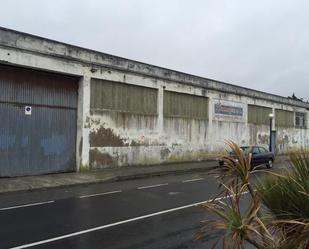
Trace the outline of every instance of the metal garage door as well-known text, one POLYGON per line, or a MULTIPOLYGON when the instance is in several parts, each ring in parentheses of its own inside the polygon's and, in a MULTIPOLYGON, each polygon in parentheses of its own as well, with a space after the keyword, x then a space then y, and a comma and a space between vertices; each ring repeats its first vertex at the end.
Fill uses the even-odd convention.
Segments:
POLYGON ((43 72, 6 66, 0 66, 0 176, 9 176, 43 174, 46 173, 71 171, 75 169, 76 132, 77 114, 77 79, 70 77, 43 72))

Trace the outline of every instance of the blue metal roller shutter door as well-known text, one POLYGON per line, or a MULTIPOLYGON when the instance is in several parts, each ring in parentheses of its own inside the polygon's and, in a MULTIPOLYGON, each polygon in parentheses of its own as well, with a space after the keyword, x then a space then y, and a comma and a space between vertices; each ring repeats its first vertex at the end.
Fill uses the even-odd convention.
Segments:
POLYGON ((76 131, 77 80, 73 78, 29 70, 0 66, 0 73, 0 99, 0 176, 11 176, 43 174, 47 173, 72 171, 75 169, 76 131), (31 115, 26 115, 25 106, 32 106, 31 115))

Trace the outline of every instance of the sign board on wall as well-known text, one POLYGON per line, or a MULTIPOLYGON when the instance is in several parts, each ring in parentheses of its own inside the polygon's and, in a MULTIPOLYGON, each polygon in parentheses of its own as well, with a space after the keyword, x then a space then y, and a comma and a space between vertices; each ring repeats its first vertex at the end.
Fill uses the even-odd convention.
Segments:
POLYGON ((213 118, 214 120, 223 121, 225 121, 244 122, 244 105, 241 103, 231 102, 229 101, 215 100, 213 104, 214 109, 213 110, 213 118))
POLYGON ((30 106, 25 106, 25 115, 31 115, 32 113, 32 107, 30 106))

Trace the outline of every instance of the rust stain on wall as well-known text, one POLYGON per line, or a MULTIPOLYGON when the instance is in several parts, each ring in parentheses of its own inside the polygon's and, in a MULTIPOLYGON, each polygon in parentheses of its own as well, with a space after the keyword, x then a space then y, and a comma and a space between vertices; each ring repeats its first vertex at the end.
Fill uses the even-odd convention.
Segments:
POLYGON ((160 151, 160 155, 162 160, 166 160, 168 157, 171 151, 167 148, 165 148, 160 151))
POLYGON ((153 115, 141 115, 126 113, 118 113, 120 112, 112 113, 112 112, 108 114, 111 119, 114 120, 115 124, 117 128, 129 129, 132 128, 140 130, 147 129, 154 130, 156 126, 157 116, 153 115))
POLYGON ((283 152, 287 150, 288 148, 289 150, 289 144, 290 140, 288 136, 289 135, 285 135, 283 136, 279 136, 279 139, 277 141, 277 145, 280 152, 283 152))
POLYGON ((250 134, 249 137, 249 141, 250 145, 254 145, 257 144, 257 139, 258 127, 255 125, 249 125, 249 130, 250 134))
POLYGON ((90 128, 91 126, 90 118, 88 117, 86 117, 85 124, 84 123, 84 128, 90 128))
POLYGON ((278 144, 288 144, 289 143, 289 139, 288 135, 284 135, 286 136, 280 138, 277 140, 278 144))
POLYGON ((117 162, 113 157, 106 153, 101 153, 99 150, 95 149, 91 149, 89 153, 89 158, 90 164, 92 168, 102 168, 115 167, 117 166, 117 162))
POLYGON ((269 135, 263 135, 259 134, 258 137, 258 144, 268 144, 269 142, 269 135))
POLYGON ((81 157, 82 153, 83 143, 83 138, 82 136, 79 144, 79 154, 81 157))
POLYGON ((133 140, 132 140, 130 144, 130 146, 139 146, 143 145, 143 144, 137 141, 133 140))
POLYGON ((130 145, 123 140, 119 135, 114 134, 112 129, 108 128, 100 127, 98 130, 90 133, 90 146, 93 147, 118 147, 127 146, 130 145))

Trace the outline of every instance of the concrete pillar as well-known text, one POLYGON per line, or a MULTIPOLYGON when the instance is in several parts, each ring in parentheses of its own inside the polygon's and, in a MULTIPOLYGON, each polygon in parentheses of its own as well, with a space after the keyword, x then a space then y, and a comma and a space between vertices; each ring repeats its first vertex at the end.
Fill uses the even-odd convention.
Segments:
POLYGON ((276 115, 275 108, 272 108, 273 119, 272 120, 272 130, 274 130, 275 132, 276 128, 276 115))
POLYGON ((250 145, 250 131, 248 119, 249 114, 248 111, 248 105, 243 105, 243 120, 245 129, 244 134, 245 140, 244 138, 245 144, 240 144, 243 145, 250 145))
POLYGON ((78 103, 77 126, 77 154, 76 159, 77 167, 77 171, 85 170, 89 169, 89 153, 90 145, 89 141, 90 125, 90 86, 91 76, 85 75, 79 80, 78 99, 78 103))
POLYGON ((208 97, 208 127, 207 131, 208 133, 206 137, 208 138, 208 141, 206 141, 207 146, 209 149, 209 150, 213 152, 215 150, 214 145, 215 144, 217 148, 217 144, 216 134, 214 133, 213 124, 213 117, 214 115, 213 104, 214 106, 213 101, 211 97, 208 97))
POLYGON ((164 91, 165 87, 163 86, 159 86, 158 93, 158 111, 158 121, 157 128, 159 133, 161 134, 163 133, 164 119, 163 115, 163 111, 164 105, 163 107, 164 101, 164 91))

